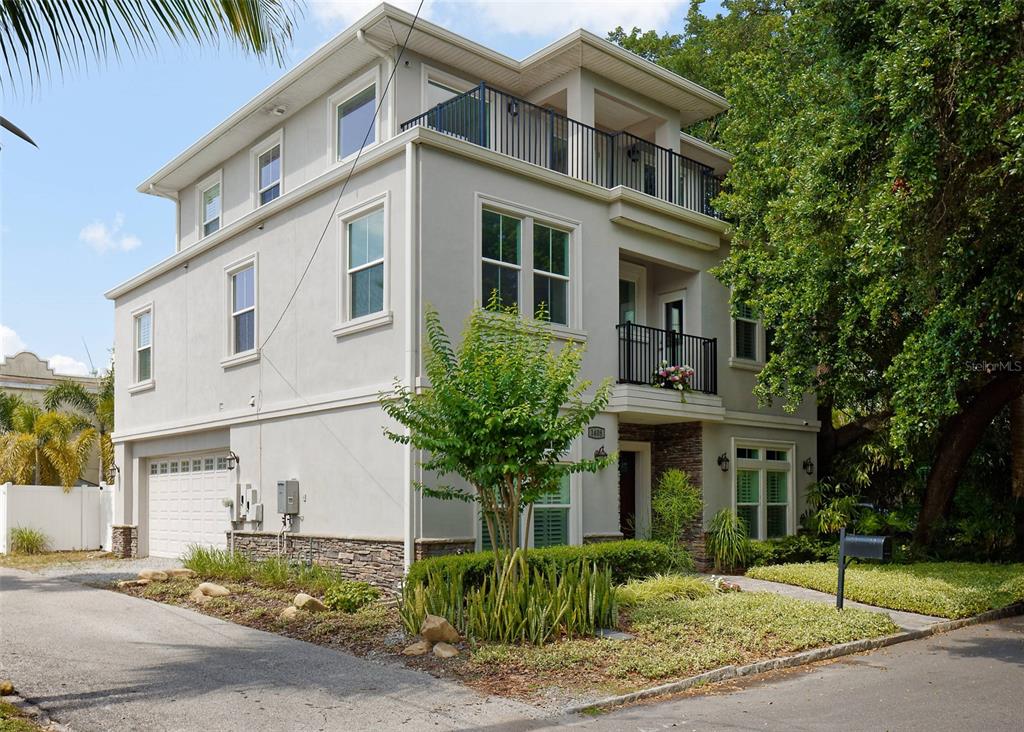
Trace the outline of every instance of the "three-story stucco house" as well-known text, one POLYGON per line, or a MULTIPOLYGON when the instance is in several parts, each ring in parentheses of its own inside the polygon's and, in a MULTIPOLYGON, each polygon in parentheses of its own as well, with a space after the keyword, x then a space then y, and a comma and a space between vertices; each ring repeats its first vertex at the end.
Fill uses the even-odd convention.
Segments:
POLYGON ((682 133, 680 128, 725 111, 725 99, 590 33, 578 31, 518 62, 427 22, 417 21, 400 60, 399 51, 414 18, 383 4, 308 58, 145 181, 138 190, 174 201, 177 212, 177 249, 170 257, 106 293, 116 303, 118 543, 120 552, 175 557, 193 542, 265 555, 282 552, 349 567, 353 575, 393 584, 416 557, 479 547, 486 542, 474 505, 426 499, 411 486, 421 477, 417 453, 384 438, 378 397, 395 380, 422 387, 423 317, 427 304, 437 309, 449 332, 457 333, 471 308, 494 292, 529 315, 544 302, 557 337, 586 344, 582 378, 616 381, 610 406, 574 447, 575 457, 618 450, 619 468, 573 478, 534 513, 530 544, 582 543, 649 533, 652 489, 664 468, 682 467, 704 488, 704 522, 724 507, 735 507, 758 538, 795 532, 805 487, 813 480, 816 424, 810 403, 794 413, 758 406, 751 390, 770 343, 754 312, 730 313, 730 293, 708 272, 729 253, 728 226, 709 205, 730 162, 727 154, 682 133), (693 390, 682 402, 677 392, 649 385, 661 361, 694 367, 693 390))

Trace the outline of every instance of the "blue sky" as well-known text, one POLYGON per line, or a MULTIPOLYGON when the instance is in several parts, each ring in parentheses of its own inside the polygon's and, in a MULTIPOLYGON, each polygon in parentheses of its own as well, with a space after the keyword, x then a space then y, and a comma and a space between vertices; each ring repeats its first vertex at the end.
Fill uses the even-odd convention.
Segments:
MULTIPOLYGON (((45 83, 32 93, 3 93, 1 113, 35 138, 38 150, 4 133, 0 138, 0 331, 3 356, 28 348, 47 360, 61 373, 84 373, 89 363, 85 343, 97 368, 105 367, 113 341, 113 308, 102 292, 174 253, 173 203, 134 191, 137 184, 285 72, 282 68, 253 59, 225 44, 218 48, 164 46, 155 56, 121 61, 45 83)), ((426 0, 424 18, 518 59, 580 26, 602 35, 618 25, 681 32, 688 3, 684 0, 611 2, 598 0, 495 1, 491 0, 426 0)), ((360 0, 334 2, 309 0, 285 68, 295 64, 377 4, 360 0)), ((719 2, 709 0, 704 13, 718 12, 719 2)), ((416 2, 393 2, 412 11, 416 2)))

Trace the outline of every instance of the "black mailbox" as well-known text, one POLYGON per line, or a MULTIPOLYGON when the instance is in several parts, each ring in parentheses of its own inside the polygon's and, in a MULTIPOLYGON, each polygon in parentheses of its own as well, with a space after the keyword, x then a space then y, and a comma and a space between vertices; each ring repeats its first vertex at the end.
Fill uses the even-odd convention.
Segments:
POLYGON ((887 560, 892 559, 892 546, 890 537, 867 535, 853 535, 847 534, 844 538, 843 554, 847 557, 864 559, 887 560))

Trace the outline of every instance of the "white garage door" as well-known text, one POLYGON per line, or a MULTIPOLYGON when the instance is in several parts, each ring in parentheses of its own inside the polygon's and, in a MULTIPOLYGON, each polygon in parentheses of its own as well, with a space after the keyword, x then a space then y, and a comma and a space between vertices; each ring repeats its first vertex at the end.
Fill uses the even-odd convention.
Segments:
POLYGON ((168 456, 152 459, 149 464, 149 551, 151 556, 177 558, 192 544, 223 548, 226 544, 225 532, 230 528, 230 510, 223 505, 224 498, 234 498, 234 483, 224 454, 168 456))

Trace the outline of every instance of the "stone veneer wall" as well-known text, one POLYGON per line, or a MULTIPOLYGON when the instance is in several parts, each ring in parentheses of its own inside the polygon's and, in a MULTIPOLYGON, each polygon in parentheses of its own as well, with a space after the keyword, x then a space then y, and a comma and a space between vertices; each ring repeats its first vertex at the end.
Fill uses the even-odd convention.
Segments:
MULTIPOLYGON (((699 421, 658 425, 619 423, 619 441, 648 442, 651 446, 651 465, 652 494, 656 489, 662 473, 673 468, 680 469, 687 473, 694 484, 702 487, 703 448, 702 439, 702 427, 699 421)), ((711 567, 706 558, 702 516, 682 534, 681 540, 691 554, 699 570, 706 571, 711 567)))
POLYGON ((138 556, 138 530, 137 526, 127 525, 114 525, 112 528, 112 542, 110 550, 113 555, 119 558, 134 558, 138 556))
MULTIPOLYGON (((245 531, 235 531, 234 536, 234 550, 253 559, 265 559, 279 556, 300 561, 312 560, 316 564, 338 568, 344 576, 350 579, 368 582, 390 592, 395 592, 399 589, 404 573, 403 557, 404 546, 402 541, 382 539, 337 537, 287 533, 283 534, 245 531)), ((230 549, 232 539, 230 531, 227 536, 227 544, 230 549)))
POLYGON ((476 542, 474 538, 449 539, 421 539, 415 541, 415 560, 419 560, 431 557, 470 553, 475 552, 476 542))

